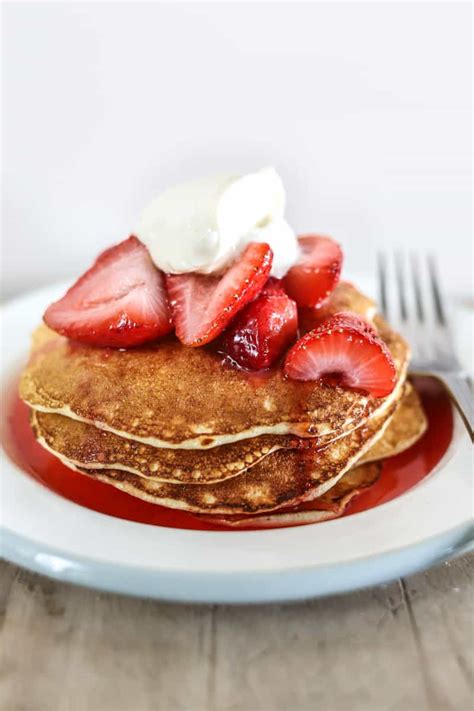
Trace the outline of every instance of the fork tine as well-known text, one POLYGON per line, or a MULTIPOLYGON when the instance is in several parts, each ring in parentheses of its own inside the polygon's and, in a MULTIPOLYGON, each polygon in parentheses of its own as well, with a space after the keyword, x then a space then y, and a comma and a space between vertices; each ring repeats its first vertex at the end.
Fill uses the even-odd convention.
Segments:
POLYGON ((420 285, 420 276, 419 259, 417 253, 412 252, 410 261, 411 265, 411 278, 415 303, 417 319, 419 323, 423 322, 425 315, 425 310, 422 297, 422 293, 420 285))
POLYGON ((406 286, 404 273, 402 253, 397 250, 394 255, 395 274, 398 288, 398 295, 399 309, 401 320, 405 323, 408 319, 407 298, 406 290, 406 286))
POLYGON ((413 251, 409 256, 398 251, 388 257, 382 252, 378 252, 377 267, 380 305, 382 313, 390 322, 393 328, 400 330, 412 347, 412 372, 430 373, 439 379, 447 386, 474 442, 472 426, 472 394, 453 349, 449 326, 445 313, 444 303, 434 256, 430 255, 422 260, 413 251))
POLYGON ((417 365, 428 358, 432 347, 431 340, 426 338, 426 331, 429 327, 430 319, 429 298, 427 304, 426 276, 424 266, 424 261, 417 252, 412 252, 410 256, 411 282, 411 329, 408 335, 412 349, 413 357, 413 364, 417 365))
POLYGON ((447 325, 443 304, 436 262, 434 255, 430 254, 428 257, 427 262, 429 278, 433 301, 435 313, 438 322, 443 326, 447 325))
POLYGON ((387 281, 386 260, 384 252, 379 251, 377 255, 378 292, 378 301, 381 314, 387 319, 388 315, 387 288, 386 279, 387 281))
MULTIPOLYGON (((393 253, 381 251, 378 254, 378 291, 379 309, 384 318, 391 323, 395 329, 400 330, 406 326, 401 311, 401 299, 399 285, 401 276, 402 281, 404 277, 400 275, 401 263, 397 267, 393 253)), ((403 313, 406 314, 406 307, 403 313)))
POLYGON ((398 306, 399 321, 397 327, 410 343, 414 359, 419 359, 421 355, 422 342, 420 338, 420 329, 423 325, 422 320, 423 309, 422 300, 422 293, 419 287, 417 276, 413 269, 409 254, 397 250, 393 256, 394 284, 398 306))

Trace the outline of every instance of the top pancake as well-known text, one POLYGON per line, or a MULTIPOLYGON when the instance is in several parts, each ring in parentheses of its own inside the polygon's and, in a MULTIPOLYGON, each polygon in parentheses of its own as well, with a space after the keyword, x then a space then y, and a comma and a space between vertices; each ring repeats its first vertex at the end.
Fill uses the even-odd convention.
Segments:
MULTIPOLYGON (((20 390, 21 398, 35 409, 45 412, 56 412, 155 447, 194 449, 212 447, 268 433, 307 436, 348 433, 384 405, 384 399, 372 399, 363 394, 314 382, 301 382, 285 379, 280 365, 263 374, 250 374, 225 363, 222 357, 209 348, 185 348, 173 336, 151 345, 123 351, 93 347, 69 341, 42 326, 35 333, 30 361, 22 376, 20 390)), ((379 318, 375 324, 394 357, 399 380, 405 377, 408 354, 407 344, 379 318)), ((363 297, 349 284, 340 284, 332 299, 335 312, 339 310, 342 295, 348 309, 352 303, 359 312, 373 308, 373 302, 363 297)), ((330 312, 331 299, 325 309, 330 312)))

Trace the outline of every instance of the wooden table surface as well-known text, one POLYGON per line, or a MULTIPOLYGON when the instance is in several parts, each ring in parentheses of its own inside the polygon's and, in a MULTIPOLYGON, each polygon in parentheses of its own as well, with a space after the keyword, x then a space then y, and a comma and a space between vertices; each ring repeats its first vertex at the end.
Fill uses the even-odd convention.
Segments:
POLYGON ((474 619, 473 556, 460 558, 423 573, 366 591, 296 604, 241 607, 176 605, 97 592, 56 582, 5 563, 0 563, 0 596, 2 612, 0 675, 0 708, 4 711, 253 711, 406 711, 441 710, 470 711, 474 708, 473 675, 474 619))

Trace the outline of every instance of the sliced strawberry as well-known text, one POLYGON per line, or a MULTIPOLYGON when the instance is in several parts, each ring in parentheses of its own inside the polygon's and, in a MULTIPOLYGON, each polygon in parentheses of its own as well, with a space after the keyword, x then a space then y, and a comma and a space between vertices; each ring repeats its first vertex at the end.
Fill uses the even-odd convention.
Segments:
POLYGON ((244 308, 238 315, 224 334, 222 345, 219 349, 228 355, 242 367, 257 370, 270 367, 290 344, 296 339, 298 322, 297 307, 295 302, 282 292, 278 293, 263 293, 244 308))
POLYGON ((186 345, 195 347, 204 345, 218 336, 230 322, 235 315, 260 292, 267 280, 271 267, 273 255, 269 245, 264 243, 250 243, 240 257, 222 277, 200 275, 195 273, 178 275, 167 275, 166 280, 177 337, 186 345))
POLYGON ((284 278, 284 285, 288 295, 296 301, 299 306, 303 307, 308 306, 313 307, 317 306, 327 298, 338 282, 341 270, 343 258, 343 253, 338 243, 327 237, 313 235, 301 236, 298 240, 301 252, 301 259, 295 266, 290 269, 284 278))
POLYGON ((286 295, 286 293, 282 279, 278 279, 274 277, 270 277, 262 289, 261 294, 272 295, 286 295))
POLYGON ((367 336, 377 336, 377 332, 373 324, 368 321, 359 314, 354 312, 344 311, 340 311, 332 316, 330 319, 332 328, 345 328, 349 329, 353 328, 357 328, 367 336))
POLYGON ((392 392, 396 381, 396 369, 391 355, 386 345, 378 336, 372 326, 359 316, 345 312, 333 316, 316 329, 303 336, 287 354, 284 367, 286 375, 292 379, 301 380, 321 380, 347 388, 364 391, 375 397, 384 397, 392 392))
POLYGON ((153 263, 145 246, 135 237, 131 236, 126 240, 103 252, 92 266, 67 292, 60 300, 50 305, 44 315, 44 321, 52 329, 69 338, 97 346, 127 348, 151 341, 171 331, 172 325, 163 276, 153 263))

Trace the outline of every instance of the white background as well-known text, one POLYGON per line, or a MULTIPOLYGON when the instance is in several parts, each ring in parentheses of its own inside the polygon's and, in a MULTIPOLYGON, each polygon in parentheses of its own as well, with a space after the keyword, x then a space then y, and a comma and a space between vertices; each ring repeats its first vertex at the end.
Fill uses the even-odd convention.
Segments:
POLYGON ((128 236, 142 208, 161 188, 178 181, 222 170, 250 170, 273 163, 281 173, 288 189, 288 215, 297 230, 329 232, 343 243, 349 270, 372 269, 375 249, 392 245, 436 249, 450 290, 467 293, 471 278, 471 4, 446 3, 292 4, 156 4, 14 3, 3 7, 3 201, 3 284, 5 296, 81 272, 104 246, 128 236))

